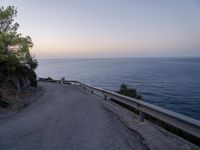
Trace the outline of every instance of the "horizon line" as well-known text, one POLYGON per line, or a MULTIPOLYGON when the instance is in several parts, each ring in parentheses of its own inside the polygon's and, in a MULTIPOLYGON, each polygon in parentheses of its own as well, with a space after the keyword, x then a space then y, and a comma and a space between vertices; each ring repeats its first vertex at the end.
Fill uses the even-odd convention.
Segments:
POLYGON ((69 58, 65 57, 58 57, 44 58, 36 58, 41 60, 42 59, 44 60, 47 59, 121 59, 128 58, 126 59, 135 58, 200 58, 200 56, 137 56, 129 57, 123 56, 121 57, 67 57, 69 58))

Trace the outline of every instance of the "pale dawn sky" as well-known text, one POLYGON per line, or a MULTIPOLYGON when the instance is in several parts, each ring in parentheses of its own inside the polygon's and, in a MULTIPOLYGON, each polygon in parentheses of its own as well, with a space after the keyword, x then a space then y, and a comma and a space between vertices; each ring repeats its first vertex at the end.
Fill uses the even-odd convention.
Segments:
POLYGON ((0 0, 0 5, 5 6, 12 5, 17 7, 18 12, 18 16, 16 20, 20 25, 19 32, 21 32, 24 36, 29 35, 32 39, 34 43, 34 47, 31 51, 39 58, 79 58, 114 57, 152 57, 187 56, 200 56, 200 0, 25 0, 0 0))

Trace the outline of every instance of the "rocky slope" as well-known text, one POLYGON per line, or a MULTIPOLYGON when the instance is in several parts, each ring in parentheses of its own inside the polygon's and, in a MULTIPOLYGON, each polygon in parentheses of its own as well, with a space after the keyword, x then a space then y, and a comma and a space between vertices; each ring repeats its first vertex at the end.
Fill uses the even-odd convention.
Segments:
POLYGON ((31 81, 26 77, 15 75, 8 75, 0 84, 0 112, 11 111, 15 111, 25 106, 26 105, 26 101, 24 101, 24 99, 25 97, 30 95, 35 91, 36 87, 31 86, 31 81))

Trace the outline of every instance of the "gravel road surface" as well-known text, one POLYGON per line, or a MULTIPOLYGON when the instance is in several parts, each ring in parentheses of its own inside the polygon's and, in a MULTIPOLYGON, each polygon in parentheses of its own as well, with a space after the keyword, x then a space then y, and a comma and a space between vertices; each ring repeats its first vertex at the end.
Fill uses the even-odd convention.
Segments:
POLYGON ((64 85, 53 83, 39 83, 39 85, 43 87, 43 92, 39 92, 40 95, 33 96, 37 99, 33 103, 19 112, 13 115, 3 119, 0 119, 0 150, 73 150, 127 150, 131 149, 140 150, 149 149, 143 142, 143 140, 139 134, 131 130, 117 118, 114 114, 103 107, 103 99, 88 92, 78 87, 71 85, 64 85))

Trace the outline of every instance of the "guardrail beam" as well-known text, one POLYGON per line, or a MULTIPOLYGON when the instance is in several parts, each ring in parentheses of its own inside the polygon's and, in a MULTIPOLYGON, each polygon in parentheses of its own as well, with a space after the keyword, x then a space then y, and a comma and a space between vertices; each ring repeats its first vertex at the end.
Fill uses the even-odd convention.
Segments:
MULTIPOLYGON (((192 135, 198 138, 200 138, 200 121, 183 115, 177 113, 160 107, 143 101, 132 98, 113 92, 99 88, 90 86, 82 83, 78 81, 64 81, 63 83, 73 83, 76 85, 84 86, 83 87, 84 89, 91 90, 92 93, 95 93, 94 92, 104 96, 104 99, 107 100, 109 96, 109 98, 111 98, 115 99, 115 100, 127 105, 127 106, 132 107, 139 111, 139 121, 143 123, 145 114, 149 115, 153 117, 163 121, 167 123, 192 135)), ((60 80, 52 80, 50 81, 42 81, 45 82, 51 82, 53 81, 62 83, 60 80)))

